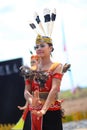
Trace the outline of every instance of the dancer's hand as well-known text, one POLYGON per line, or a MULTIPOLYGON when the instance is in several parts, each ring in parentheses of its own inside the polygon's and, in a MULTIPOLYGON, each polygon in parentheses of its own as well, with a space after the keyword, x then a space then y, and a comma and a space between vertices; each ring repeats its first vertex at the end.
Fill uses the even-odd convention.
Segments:
POLYGON ((24 106, 16 106, 20 109, 18 110, 24 110, 28 107, 26 105, 24 106))
POLYGON ((34 91, 34 95, 31 95, 30 92, 29 93, 26 89, 24 93, 25 98, 29 103, 32 107, 35 107, 39 105, 40 104, 41 104, 39 96, 39 91, 38 90, 34 91))
POLYGON ((34 94, 32 100, 32 106, 37 106, 41 104, 41 102, 39 96, 39 91, 37 89, 35 92, 34 90, 34 94))

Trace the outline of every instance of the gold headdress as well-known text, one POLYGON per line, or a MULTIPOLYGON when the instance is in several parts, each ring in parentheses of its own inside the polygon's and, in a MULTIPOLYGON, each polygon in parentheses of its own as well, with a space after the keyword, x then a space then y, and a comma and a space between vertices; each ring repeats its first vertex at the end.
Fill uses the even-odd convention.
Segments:
POLYGON ((36 44, 41 44, 39 43, 45 42, 51 44, 52 44, 52 41, 51 36, 53 28, 54 22, 56 18, 56 10, 55 8, 52 12, 48 9, 46 7, 43 12, 44 14, 44 22, 46 26, 46 29, 44 29, 41 21, 39 16, 35 11, 34 18, 38 25, 43 34, 42 36, 41 33, 38 32, 36 26, 33 22, 29 23, 30 27, 37 33, 36 44))

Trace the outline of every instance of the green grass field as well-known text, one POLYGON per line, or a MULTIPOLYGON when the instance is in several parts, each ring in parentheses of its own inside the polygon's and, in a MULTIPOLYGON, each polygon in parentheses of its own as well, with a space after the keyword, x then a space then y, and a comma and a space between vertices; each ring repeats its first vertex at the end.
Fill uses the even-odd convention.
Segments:
POLYGON ((87 87, 83 88, 77 87, 74 93, 71 92, 71 90, 61 91, 59 97, 61 99, 68 99, 66 100, 71 99, 76 99, 82 97, 87 97, 87 87))

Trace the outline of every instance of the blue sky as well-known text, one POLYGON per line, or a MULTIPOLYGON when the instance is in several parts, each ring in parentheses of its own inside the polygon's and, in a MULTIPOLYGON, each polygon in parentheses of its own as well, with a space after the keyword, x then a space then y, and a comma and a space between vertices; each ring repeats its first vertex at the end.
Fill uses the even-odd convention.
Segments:
POLYGON ((33 1, 27 0, 0 0, 0 61, 3 61, 16 58, 21 57, 24 59, 24 64, 30 65, 29 64, 29 57, 30 59, 29 49, 33 51, 34 53, 33 47, 35 43, 35 39, 36 35, 35 32, 33 32, 29 26, 29 20, 34 21, 34 19, 33 15, 35 11, 37 11, 41 17, 42 21, 43 19, 43 8, 47 8, 51 9, 56 8, 57 12, 57 17, 54 26, 52 34, 53 44, 55 49, 52 55, 52 59, 55 61, 62 62, 63 64, 66 62, 71 63, 71 72, 68 72, 64 75, 62 84, 61 85, 61 90, 70 89, 71 89, 77 86, 77 85, 82 86, 87 86, 87 35, 87 1, 85 0, 48 0, 44 1, 40 0, 31 0, 33 1), (64 42, 66 45, 67 50, 65 53, 63 50, 64 42), (63 23, 64 29, 62 32, 62 21, 63 23), (64 34, 63 33, 64 30, 64 34))

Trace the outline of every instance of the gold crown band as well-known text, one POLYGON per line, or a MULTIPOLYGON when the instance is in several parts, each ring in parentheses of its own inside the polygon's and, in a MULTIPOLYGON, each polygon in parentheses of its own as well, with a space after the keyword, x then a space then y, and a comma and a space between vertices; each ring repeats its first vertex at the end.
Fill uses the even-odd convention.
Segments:
POLYGON ((38 35, 36 39, 36 44, 40 44, 44 42, 51 44, 52 44, 52 39, 50 37, 38 35))

